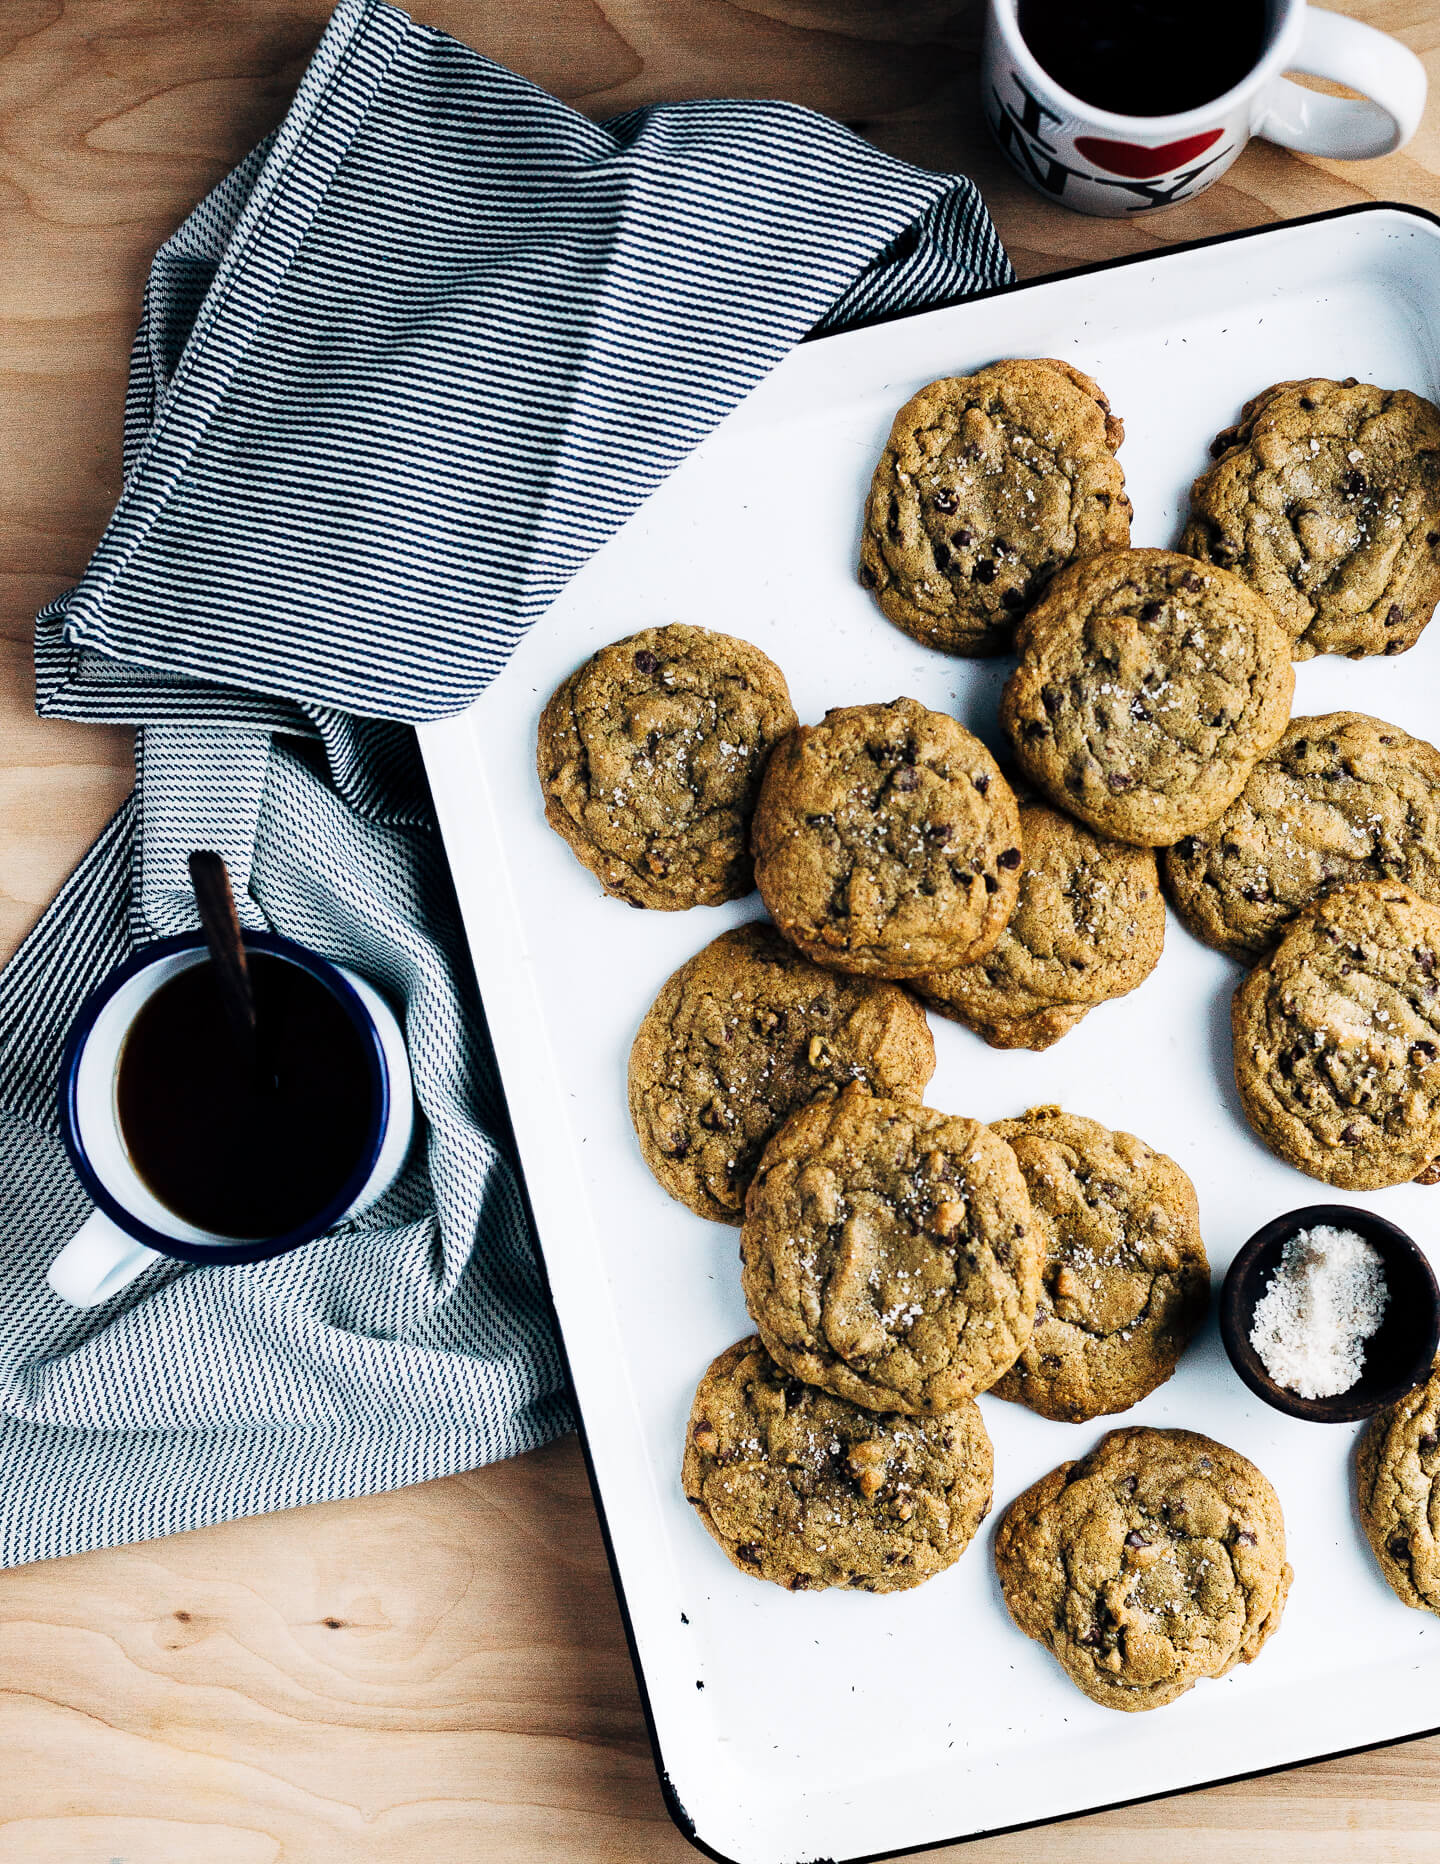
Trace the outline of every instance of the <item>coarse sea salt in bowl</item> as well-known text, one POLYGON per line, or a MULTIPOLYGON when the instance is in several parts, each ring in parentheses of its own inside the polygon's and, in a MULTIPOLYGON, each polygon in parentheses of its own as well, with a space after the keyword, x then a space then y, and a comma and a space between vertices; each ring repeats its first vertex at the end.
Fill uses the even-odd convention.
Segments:
POLYGON ((1258 1230, 1234 1257, 1223 1284, 1219 1307, 1220 1334, 1234 1370, 1254 1393, 1285 1414, 1316 1422, 1349 1422, 1367 1418, 1420 1383, 1428 1374, 1440 1340, 1440 1287, 1423 1251, 1403 1230, 1366 1210, 1342 1205, 1315 1205, 1284 1213, 1258 1230))

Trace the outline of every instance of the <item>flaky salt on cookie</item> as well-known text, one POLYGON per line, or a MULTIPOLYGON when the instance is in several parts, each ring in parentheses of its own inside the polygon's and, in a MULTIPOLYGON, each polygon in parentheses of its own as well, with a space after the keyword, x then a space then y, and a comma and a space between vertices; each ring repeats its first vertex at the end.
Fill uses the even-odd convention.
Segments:
POLYGON ((1020 1630, 1049 1649, 1078 1688, 1100 1705, 1123 1711, 1150 1710, 1176 1700, 1200 1681, 1254 1660, 1278 1626, 1291 1579, 1281 1507, 1271 1484, 1252 1462, 1223 1444, 1191 1431, 1130 1428, 1111 1431, 1088 1456, 1051 1471, 1009 1504, 995 1535, 995 1562, 1006 1605, 1020 1630))
POLYGON ((900 409, 873 477, 866 510, 859 575, 889 620, 919 641, 953 654, 981 656, 1009 652, 1015 621, 1059 569, 1079 557, 1128 544, 1131 509, 1116 453, 1125 432, 1098 384, 1073 366, 1051 359, 1011 359, 970 374, 931 382, 900 409))
POLYGON ((1292 718, 1279 742, 1254 765, 1242 793, 1214 822, 1162 852, 1161 871, 1169 897, 1188 928, 1206 943, 1234 957, 1251 961, 1268 951, 1299 912, 1342 885, 1368 880, 1398 880, 1428 899, 1440 903, 1440 750, 1382 720, 1351 711, 1292 718))
POLYGON ((749 892, 754 882, 747 838, 755 799, 769 751, 796 723, 783 674, 765 654, 746 641, 684 623, 644 631, 603 648, 562 683, 545 707, 538 731, 537 762, 547 821, 610 895, 636 906, 671 911, 721 903, 749 892))
POLYGON ((767 1147, 750 1188, 741 1235, 742 1284, 747 1307, 771 1356, 793 1375, 866 1407, 917 1414, 945 1410, 986 1389, 1015 1361, 1031 1334, 1039 1288, 1041 1250, 1025 1183, 1012 1150, 983 1124, 907 1101, 878 1099, 853 1086, 836 1099, 816 1101, 789 1120, 767 1147))
POLYGON ((1249 1123, 1272 1152, 1308 1175, 1347 1190, 1373 1190, 1415 1179, 1440 1153, 1440 908, 1398 883, 1358 883, 1335 891, 1298 916, 1270 955, 1243 980, 1231 1001, 1235 1080, 1249 1123))
POLYGON ((879 1415, 790 1377, 772 1361, 756 1337, 737 1342, 714 1361, 699 1382, 688 1422, 682 1472, 683 1491, 706 1529, 740 1571, 796 1591, 837 1587, 879 1593, 911 1589, 954 1564, 991 1507, 993 1451, 977 1406, 968 1402, 935 1416, 879 1415))
POLYGON ((992 1388, 995 1395, 1024 1405, 1051 1419, 1075 1423, 1126 1410, 1169 1379, 1208 1310, 1209 1270, 1194 1187, 1178 1163, 1133 1135, 1048 1105, 992 1125, 992 1132, 1012 1148, 1027 1186, 1044 1256, 1034 1330, 1016 1362, 992 1388))
POLYGON ((1236 577, 1174 552, 1140 548, 1094 556, 1062 572, 1020 626, 1016 643, 1020 661, 1003 692, 1001 716, 1025 775, 1054 803, 1106 835, 1144 846, 1167 846, 1212 821, 1241 792, 1255 762, 1277 742, 1288 720, 1294 685, 1288 638, 1265 602, 1236 577))
POLYGON ((1359 657, 1402 652, 1416 642, 1440 599, 1440 408, 1409 390, 1388 390, 1354 379, 1313 378, 1275 384, 1247 403, 1236 426, 1220 432, 1211 448, 1218 461, 1191 486, 1191 514, 1180 548, 1239 575, 1271 604, 1292 640, 1297 660, 1328 652, 1359 657))
POLYGON ((919 1098, 936 1068, 934 1043, 922 1007, 896 983, 841 974, 810 963, 767 921, 739 927, 712 941, 669 978, 640 1025, 627 1068, 629 1107, 642 1155, 661 1186, 695 1213, 715 1221, 740 1224, 745 1195, 764 1147, 788 1117, 818 1096, 857 1081, 878 1095, 919 1098))
POLYGON ((997 944, 980 961, 915 979, 913 987, 936 1011, 970 1027, 993 1047, 1044 1050, 1078 1024, 1092 1008, 1133 991, 1154 969, 1163 948, 1165 917, 1154 852, 1104 837, 1043 802, 1026 798, 1020 805, 1020 838, 1023 855, 1017 904, 997 944))
POLYGON ((1018 810, 1013 794, 987 748, 956 720, 903 697, 889 703, 832 709, 818 726, 799 728, 777 748, 766 770, 755 812, 752 837, 757 885, 774 922, 801 951, 819 965, 862 974, 904 979, 971 961, 995 946, 1015 904, 1022 860, 1018 810))

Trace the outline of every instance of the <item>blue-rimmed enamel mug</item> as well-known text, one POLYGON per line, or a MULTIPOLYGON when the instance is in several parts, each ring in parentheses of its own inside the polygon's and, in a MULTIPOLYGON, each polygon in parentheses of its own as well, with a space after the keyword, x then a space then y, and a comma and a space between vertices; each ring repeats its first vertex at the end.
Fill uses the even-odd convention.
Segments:
POLYGON ((369 1118, 365 1143, 345 1183, 327 1204, 296 1229, 269 1238, 235 1238, 198 1228, 165 1205, 142 1180, 131 1161, 119 1119, 117 1085, 124 1042, 143 1005, 180 971, 209 961, 202 933, 196 932, 148 945, 110 975, 83 1004, 67 1041, 59 1082, 61 1132, 68 1156, 97 1208, 51 1263, 47 1279, 54 1292, 75 1307, 90 1308, 112 1297, 161 1256, 212 1266, 259 1262, 302 1246, 373 1203, 393 1182, 405 1161, 414 1131, 414 1095, 404 1039, 397 1019, 381 995, 360 975, 276 934, 246 931, 245 948, 297 965, 331 993, 359 1034, 369 1081, 369 1118))

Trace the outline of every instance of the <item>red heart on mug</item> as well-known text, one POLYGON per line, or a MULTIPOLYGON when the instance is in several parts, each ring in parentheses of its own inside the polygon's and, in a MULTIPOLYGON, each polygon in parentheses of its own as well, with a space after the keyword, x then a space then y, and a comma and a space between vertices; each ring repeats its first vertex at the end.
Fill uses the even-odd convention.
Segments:
POLYGON ((1224 133, 1223 128, 1216 129, 1156 147, 1150 147, 1096 137, 1080 136, 1075 138, 1075 146, 1079 153, 1098 167, 1133 179, 1151 179, 1178 168, 1219 141, 1224 133))

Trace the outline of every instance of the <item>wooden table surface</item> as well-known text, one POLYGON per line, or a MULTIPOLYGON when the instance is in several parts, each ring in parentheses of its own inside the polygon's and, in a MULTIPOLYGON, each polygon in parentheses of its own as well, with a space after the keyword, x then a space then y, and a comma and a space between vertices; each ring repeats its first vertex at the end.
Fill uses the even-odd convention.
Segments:
MULTIPOLYGON (((451 1864, 472 1859, 678 1864, 693 1854, 665 1817, 584 1471, 573 1437, 525 1459, 392 1495, 319 1507, 0 1574, 0 1859, 15 1864, 451 1864)), ((0 957, 8 955, 131 784, 127 734, 32 718, 31 615, 80 571, 115 498, 127 349, 150 254, 193 204, 282 114, 327 11, 314 0, 0 0, 0 957)), ((1073 217, 1031 194, 999 163, 976 120, 974 11, 950 0, 438 0, 424 16, 599 116, 654 99, 731 94, 784 96, 840 116, 894 153, 976 177, 1022 276, 1378 197, 1440 209, 1440 109, 1404 153, 1372 164, 1323 164, 1256 143, 1209 193, 1166 214, 1122 223, 1073 217)), ((1440 1738, 966 1846, 965 1863, 1214 1864, 1266 1855, 1313 1864, 1440 1861, 1440 1738)), ((1440 8, 1431 0, 1351 0, 1348 9, 1407 40, 1440 80, 1440 8)))

